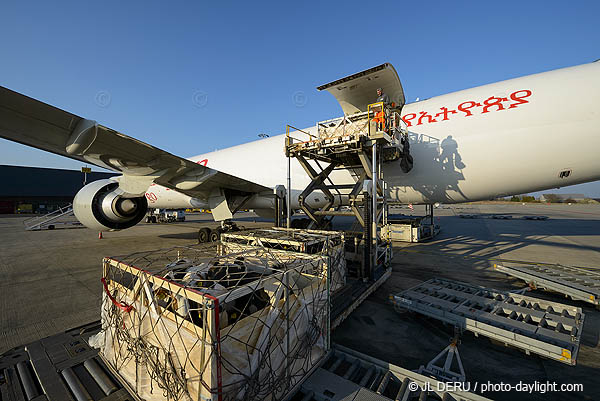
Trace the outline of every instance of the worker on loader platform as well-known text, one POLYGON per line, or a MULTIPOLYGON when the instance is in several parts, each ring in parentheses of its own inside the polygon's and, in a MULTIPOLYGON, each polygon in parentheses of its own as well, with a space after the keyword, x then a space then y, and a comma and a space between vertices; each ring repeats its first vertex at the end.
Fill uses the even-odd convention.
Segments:
MULTIPOLYGON (((376 113, 374 120, 377 124, 377 129, 382 131, 386 131, 385 112, 382 108, 382 110, 376 113)), ((377 88, 377 94, 378 96, 376 102, 382 102, 385 107, 389 107, 390 103, 391 103, 388 95, 383 92, 382 88, 377 88)))
POLYGON ((383 92, 382 88, 378 88, 377 90, 377 94, 378 96, 376 102, 383 102, 384 104, 384 106, 389 107, 390 103, 391 104, 389 96, 383 92))

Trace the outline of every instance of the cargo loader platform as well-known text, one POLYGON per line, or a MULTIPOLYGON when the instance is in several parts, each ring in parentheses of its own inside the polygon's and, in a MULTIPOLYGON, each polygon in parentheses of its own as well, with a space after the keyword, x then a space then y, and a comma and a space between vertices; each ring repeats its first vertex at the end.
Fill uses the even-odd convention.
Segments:
POLYGON ((112 373, 98 355, 98 350, 89 346, 86 342, 90 336, 99 333, 102 324, 98 321, 23 346, 17 347, 0 356, 0 399, 4 401, 43 400, 78 401, 83 400, 106 401, 133 401, 138 399, 131 394, 112 373))

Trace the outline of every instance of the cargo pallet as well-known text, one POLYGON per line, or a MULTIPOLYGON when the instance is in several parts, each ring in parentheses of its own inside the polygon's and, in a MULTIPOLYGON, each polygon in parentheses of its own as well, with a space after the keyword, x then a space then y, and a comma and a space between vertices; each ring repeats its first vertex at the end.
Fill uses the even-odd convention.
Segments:
MULTIPOLYGON (((97 401, 139 401, 132 390, 126 388, 105 364, 98 354, 98 350, 90 347, 87 343, 89 337, 98 333, 101 328, 101 322, 97 321, 14 349, 0 356, 0 396, 3 401, 42 400, 76 401, 90 399, 97 401), (70 370, 73 374, 61 372, 70 370)), ((329 354, 285 400, 290 401, 301 400, 305 401, 330 400, 412 400, 487 401, 485 397, 464 391, 440 391, 439 381, 427 376, 376 359, 334 343, 329 354), (410 391, 407 386, 412 382, 418 384, 420 389, 429 388, 433 390, 423 396, 421 390, 410 391)))
POLYGON ((523 350, 528 354, 533 353, 571 365, 575 365, 579 347, 584 318, 581 308, 570 306, 509 292, 505 292, 444 279, 431 279, 396 295, 390 295, 390 300, 394 307, 403 310, 409 310, 453 325, 462 330, 472 331, 476 336, 482 335, 497 341, 523 350))
POLYGON ((501 264, 494 264, 494 269, 516 278, 523 280, 533 289, 541 289, 554 291, 565 295, 574 300, 579 300, 593 304, 598 308, 600 305, 600 273, 581 268, 559 265, 526 263, 522 262, 518 263, 503 263, 501 264))

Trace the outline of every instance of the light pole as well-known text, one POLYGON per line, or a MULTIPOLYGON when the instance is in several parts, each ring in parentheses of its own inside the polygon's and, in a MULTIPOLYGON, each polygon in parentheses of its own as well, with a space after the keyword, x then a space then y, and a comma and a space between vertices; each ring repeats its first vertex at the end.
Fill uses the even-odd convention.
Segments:
POLYGON ((84 174, 84 180, 83 185, 85 186, 87 183, 87 174, 90 173, 91 173, 91 168, 90 168, 86 166, 84 167, 82 167, 81 170, 84 174))

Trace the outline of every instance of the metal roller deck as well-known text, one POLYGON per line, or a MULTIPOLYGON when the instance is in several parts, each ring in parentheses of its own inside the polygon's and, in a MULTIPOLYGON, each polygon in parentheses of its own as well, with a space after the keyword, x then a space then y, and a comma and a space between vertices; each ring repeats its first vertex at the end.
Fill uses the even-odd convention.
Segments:
POLYGON ((304 382, 299 390, 290 400, 315 401, 320 400, 336 401, 340 400, 349 401, 371 400, 376 401, 402 400, 445 401, 485 401, 490 399, 470 392, 474 388, 467 383, 461 391, 447 391, 442 383, 432 378, 376 359, 339 345, 334 344, 327 360, 304 382), (416 390, 410 390, 415 387, 414 382, 419 386, 416 390))
POLYGON ((574 300, 579 300, 590 303, 598 307, 600 304, 600 273, 580 268, 560 265, 517 263, 504 263, 500 264, 494 264, 494 269, 525 281, 530 287, 553 291, 564 294, 574 300))
POLYGON ((533 353, 571 365, 575 365, 579 347, 584 318, 581 308, 570 306, 509 292, 505 292, 444 279, 431 279, 396 295, 390 295, 390 300, 396 308, 406 309, 455 325, 461 329, 473 332, 476 336, 482 335, 511 346, 524 350, 527 354, 533 353))
POLYGON ((107 367, 98 355, 98 350, 90 347, 86 342, 89 337, 100 330, 102 324, 98 321, 11 350, 0 356, 0 401, 44 400, 79 401, 85 400, 104 401, 133 401, 138 399, 129 392, 107 367))

